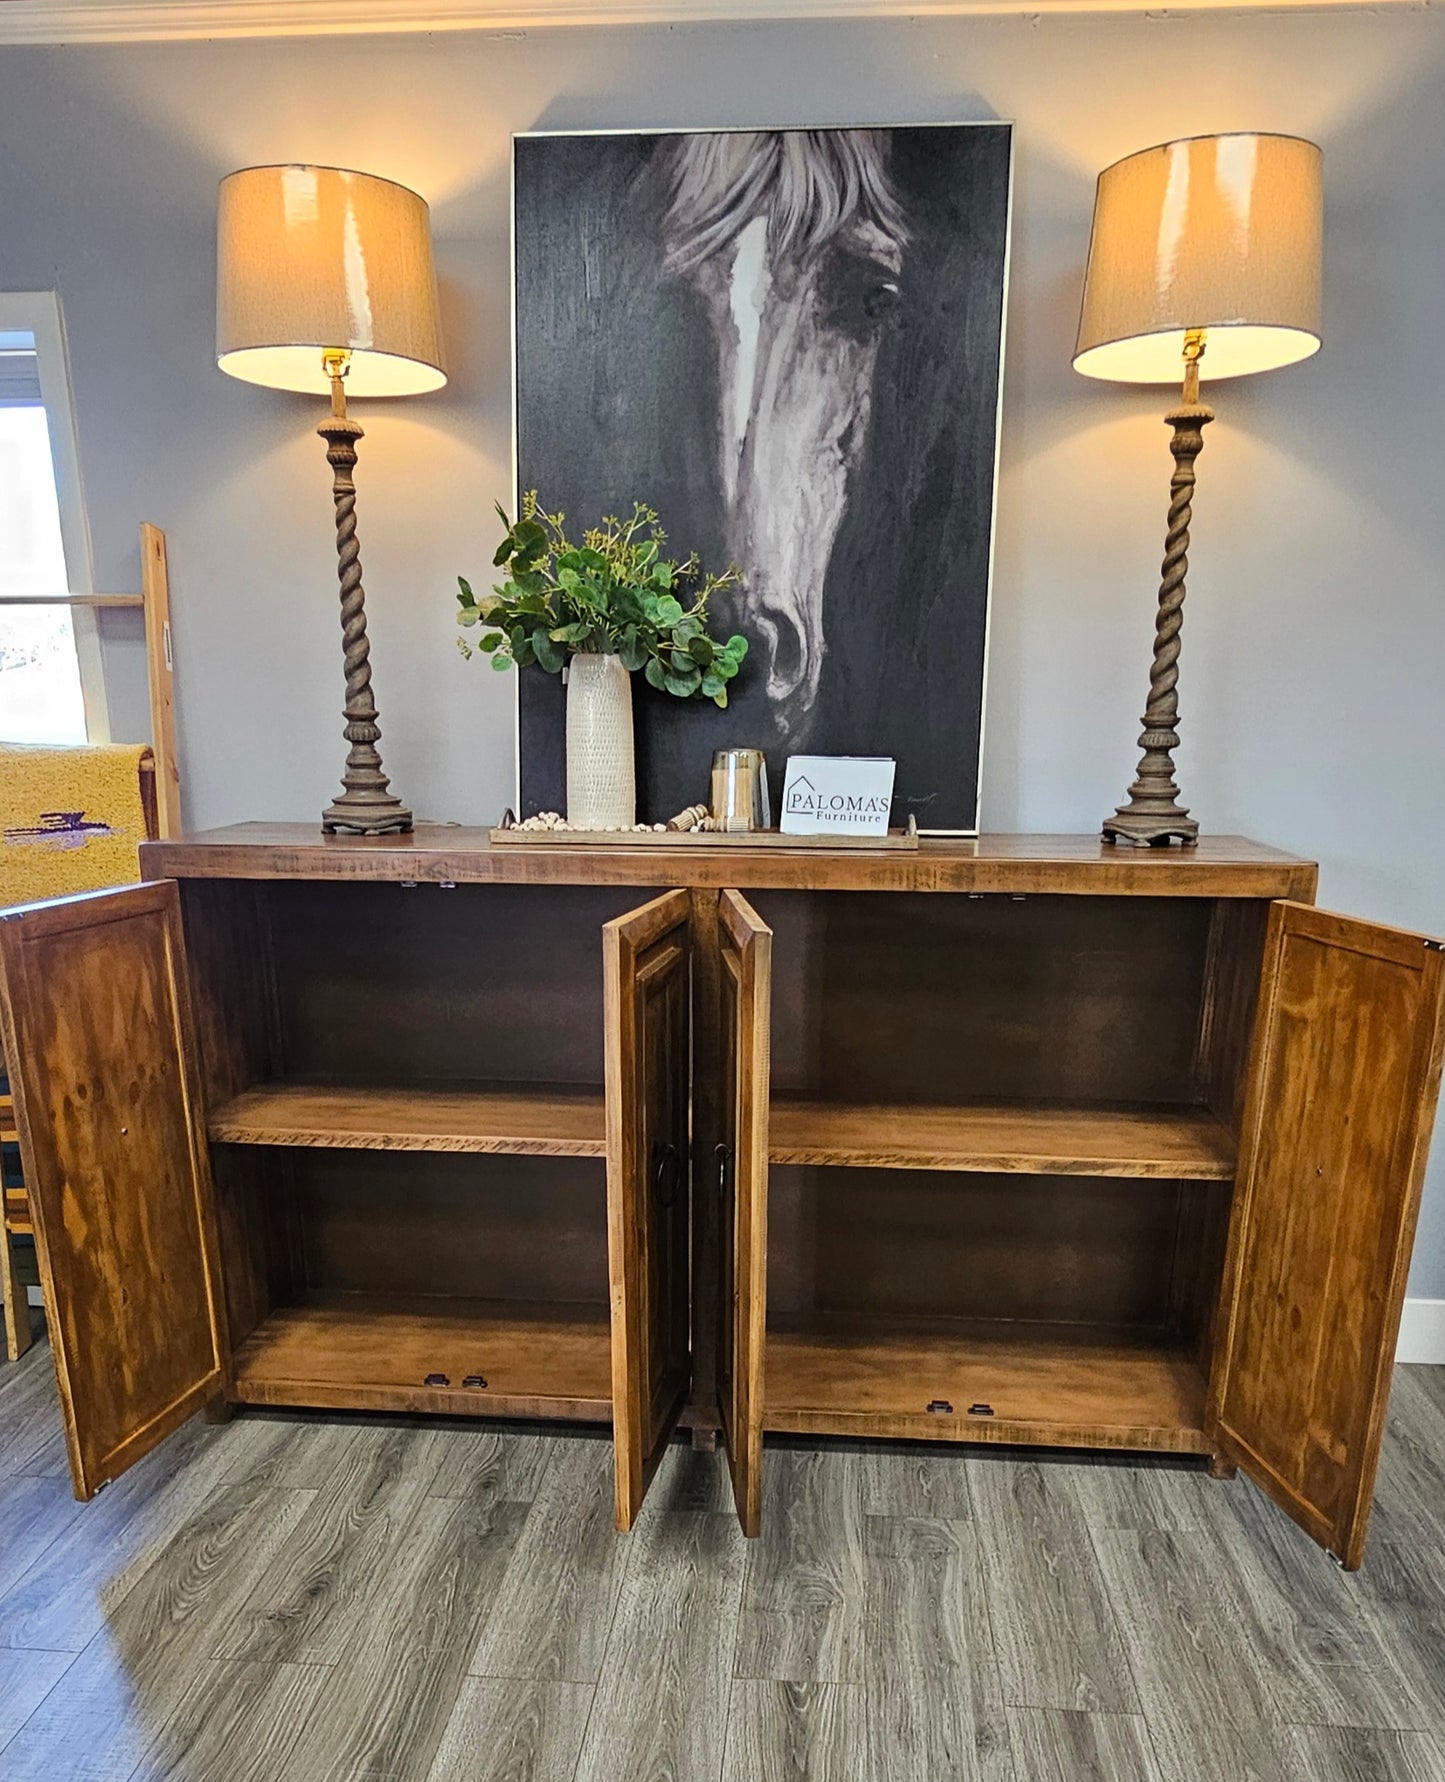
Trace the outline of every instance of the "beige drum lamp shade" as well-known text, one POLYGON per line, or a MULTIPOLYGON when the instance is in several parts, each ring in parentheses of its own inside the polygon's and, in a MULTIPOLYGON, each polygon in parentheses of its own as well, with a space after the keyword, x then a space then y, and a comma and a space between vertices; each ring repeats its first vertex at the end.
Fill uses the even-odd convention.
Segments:
POLYGON ((347 388, 352 397, 411 395, 445 385, 428 206, 417 194, 384 178, 327 167, 286 165, 244 169, 228 176, 219 187, 217 349, 219 368, 238 379, 270 387, 324 396, 332 390, 324 352, 350 354, 347 388))
POLYGON ((1318 351, 1321 335, 1322 157, 1317 145, 1290 136, 1239 133, 1181 140, 1131 155, 1106 169, 1099 177, 1074 368, 1087 376, 1127 382, 1178 382, 1186 334, 1203 331, 1206 342, 1198 370, 1205 379, 1238 376, 1294 363, 1318 351))

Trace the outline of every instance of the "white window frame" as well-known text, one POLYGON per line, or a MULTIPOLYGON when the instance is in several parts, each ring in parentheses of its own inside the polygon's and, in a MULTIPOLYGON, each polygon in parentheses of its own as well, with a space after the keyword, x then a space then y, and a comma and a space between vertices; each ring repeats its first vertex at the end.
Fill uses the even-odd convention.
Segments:
MULTIPOLYGON (((68 588, 55 590, 57 604, 69 596, 94 594, 92 548, 84 501, 64 320, 58 292, 0 292, 0 329, 30 332, 35 342, 41 397, 47 419, 58 502, 68 588)), ((110 742, 110 721, 96 608, 72 603, 70 608, 76 645, 88 740, 93 743, 110 742)), ((37 598, 36 605, 50 604, 37 598)))

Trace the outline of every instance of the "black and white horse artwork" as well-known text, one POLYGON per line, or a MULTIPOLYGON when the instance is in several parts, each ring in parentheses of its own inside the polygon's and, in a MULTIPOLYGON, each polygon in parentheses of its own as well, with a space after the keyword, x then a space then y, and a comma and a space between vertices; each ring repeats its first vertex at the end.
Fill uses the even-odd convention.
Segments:
MULTIPOLYGON (((581 527, 641 499, 658 508, 675 548, 742 573, 718 620, 750 638, 750 653, 727 712, 638 688, 640 814, 652 821, 704 796, 711 749, 728 744, 764 746, 779 782, 788 753, 893 755, 899 761, 895 821, 965 831, 976 827, 1009 198, 1010 138, 1006 124, 893 128, 518 137, 514 165, 518 481, 581 527)), ((522 811, 561 806, 562 689, 549 677, 519 677, 522 811)))

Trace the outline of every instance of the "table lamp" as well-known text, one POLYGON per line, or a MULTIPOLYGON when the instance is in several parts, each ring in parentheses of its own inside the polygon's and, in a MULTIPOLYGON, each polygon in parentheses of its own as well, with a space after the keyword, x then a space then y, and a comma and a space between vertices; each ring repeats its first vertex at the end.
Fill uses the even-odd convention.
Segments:
POLYGON ((347 392, 359 397, 408 396, 444 386, 428 206, 417 194, 384 178, 328 167, 286 165, 249 168, 230 174, 219 187, 217 352, 220 369, 249 383, 331 398, 331 417, 318 428, 332 469, 345 666, 345 733, 349 746, 341 793, 322 814, 325 832, 372 834, 411 830, 412 814, 390 790, 377 745, 380 734, 372 686, 352 477, 363 429, 346 415, 347 392))
POLYGON ((1172 752, 1178 747, 1178 666, 1196 460, 1214 412, 1199 400, 1200 379, 1237 377, 1298 362, 1319 350, 1320 337, 1322 204, 1321 152, 1314 144, 1290 136, 1239 133, 1176 141, 1129 156, 1103 171, 1098 182, 1074 368, 1087 376, 1124 382, 1165 383, 1182 376, 1183 401, 1167 414, 1174 466, 1149 694, 1139 744, 1143 754, 1126 802, 1103 825, 1104 839, 1152 845, 1196 842, 1199 825, 1180 804, 1172 752))

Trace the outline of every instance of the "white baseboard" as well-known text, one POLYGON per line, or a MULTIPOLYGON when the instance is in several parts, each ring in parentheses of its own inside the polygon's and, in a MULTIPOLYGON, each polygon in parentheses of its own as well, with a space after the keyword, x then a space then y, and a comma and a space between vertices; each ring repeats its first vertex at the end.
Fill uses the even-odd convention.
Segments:
POLYGON ((1445 1298, 1409 1298, 1405 1302, 1395 1360, 1400 1363, 1445 1365, 1445 1298))

